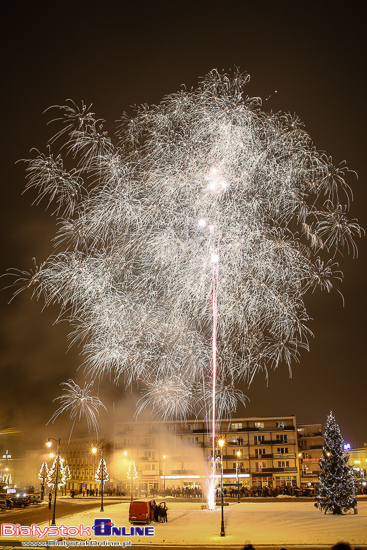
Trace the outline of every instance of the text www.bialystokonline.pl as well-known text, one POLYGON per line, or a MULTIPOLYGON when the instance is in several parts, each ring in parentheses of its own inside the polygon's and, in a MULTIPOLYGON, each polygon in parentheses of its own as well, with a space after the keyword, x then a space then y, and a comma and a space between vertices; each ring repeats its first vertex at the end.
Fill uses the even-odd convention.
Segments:
POLYGON ((112 546, 125 548, 131 546, 132 546, 132 541, 110 541, 106 540, 102 541, 93 540, 67 541, 49 540, 47 541, 22 541, 21 545, 25 547, 35 547, 58 546, 63 547, 88 546, 99 546, 97 547, 106 546, 112 546))

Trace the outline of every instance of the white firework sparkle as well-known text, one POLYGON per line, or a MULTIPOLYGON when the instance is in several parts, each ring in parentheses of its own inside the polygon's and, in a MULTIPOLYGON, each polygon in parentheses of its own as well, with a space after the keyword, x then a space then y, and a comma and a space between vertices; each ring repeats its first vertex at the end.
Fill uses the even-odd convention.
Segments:
POLYGON ((38 188, 40 197, 53 202, 60 218, 55 253, 32 273, 16 273, 22 288, 33 286, 35 295, 60 306, 60 319, 67 318, 72 326, 71 339, 83 347, 86 371, 91 380, 105 375, 143 388, 139 411, 149 404, 164 417, 193 415, 210 410, 212 380, 213 262, 217 263, 216 367, 218 380, 218 415, 234 413, 238 402, 245 402, 240 388, 250 383, 256 373, 297 361, 302 349, 307 349, 310 333, 304 295, 318 287, 330 291, 343 276, 334 258, 342 246, 356 255, 356 237, 362 235, 358 223, 347 216, 352 194, 346 181, 348 171, 345 166, 335 167, 329 157, 317 151, 299 118, 286 113, 263 112, 260 99, 243 96, 248 76, 237 73, 233 77, 211 70, 195 91, 180 91, 164 98, 159 105, 138 107, 132 116, 122 115, 115 142, 104 130, 102 124, 84 104, 79 108, 73 101, 60 108, 58 122, 64 124, 50 143, 63 140, 62 148, 76 164, 67 172, 59 155, 54 161, 51 153, 27 160, 28 187, 38 188))
POLYGON ((60 396, 55 398, 54 401, 60 401, 60 406, 53 414, 48 423, 53 422, 64 412, 68 412, 70 418, 73 422, 70 434, 71 436, 76 420, 86 419, 89 432, 93 429, 98 433, 98 423, 99 409, 103 408, 107 410, 105 406, 100 399, 96 396, 91 395, 91 391, 92 383, 86 384, 82 388, 76 383, 71 378, 68 382, 64 382, 60 385, 64 386, 64 393, 60 396))

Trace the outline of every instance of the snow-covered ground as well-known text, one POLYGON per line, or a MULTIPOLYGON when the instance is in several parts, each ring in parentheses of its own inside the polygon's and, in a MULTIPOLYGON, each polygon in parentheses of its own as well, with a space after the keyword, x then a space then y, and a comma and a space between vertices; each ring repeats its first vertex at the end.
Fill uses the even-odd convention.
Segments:
MULTIPOLYGON (((348 514, 341 516, 325 515, 314 507, 313 502, 272 502, 258 503, 254 502, 230 503, 224 510, 225 536, 220 537, 221 517, 220 507, 216 510, 201 509, 201 502, 182 503, 167 498, 168 514, 168 523, 152 523, 155 529, 155 537, 103 537, 109 540, 131 540, 133 545, 143 544, 168 545, 174 544, 219 545, 239 544, 244 545, 249 542, 254 545, 274 544, 279 546, 295 544, 314 545, 332 545, 339 541, 347 541, 353 546, 367 544, 367 502, 358 502, 358 514, 348 514)), ((103 513, 94 510, 67 517, 57 521, 57 525, 76 526, 80 524, 92 526, 95 518, 108 518, 118 527, 123 526, 130 527, 128 516, 129 502, 110 505, 106 504, 103 513)))

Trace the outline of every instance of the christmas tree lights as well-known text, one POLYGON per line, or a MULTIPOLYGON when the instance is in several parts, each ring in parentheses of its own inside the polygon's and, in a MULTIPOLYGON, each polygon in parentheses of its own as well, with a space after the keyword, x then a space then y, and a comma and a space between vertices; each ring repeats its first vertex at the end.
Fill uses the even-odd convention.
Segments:
POLYGON ((104 458, 101 458, 97 469, 95 475, 95 481, 101 484, 103 481, 103 486, 109 479, 109 475, 106 462, 104 458))
POLYGON ((57 488, 60 489, 66 483, 65 479, 64 466, 64 459, 61 458, 60 455, 56 455, 56 456, 50 469, 47 476, 47 482, 48 486, 54 490, 57 482, 57 488))
POLYGON ((134 460, 131 460, 128 469, 127 474, 127 478, 131 480, 132 481, 137 478, 138 478, 138 472, 137 472, 134 460))
POLYGON ((320 471, 319 480, 319 486, 315 506, 326 513, 331 512, 336 515, 344 513, 350 510, 355 510, 357 505, 355 497, 355 485, 352 467, 348 464, 349 457, 348 453, 344 451, 344 441, 341 434, 340 429, 331 411, 325 427, 323 452, 319 462, 320 471))

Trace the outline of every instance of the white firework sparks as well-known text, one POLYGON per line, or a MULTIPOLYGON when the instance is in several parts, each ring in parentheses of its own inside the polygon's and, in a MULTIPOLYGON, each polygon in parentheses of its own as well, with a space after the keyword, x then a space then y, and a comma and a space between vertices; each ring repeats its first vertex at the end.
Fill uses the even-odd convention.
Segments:
POLYGON ((356 238, 362 234, 358 223, 347 216, 351 198, 345 166, 335 167, 329 157, 317 151, 299 119, 287 113, 262 112, 260 100, 242 95, 249 76, 238 74, 230 77, 212 70, 195 90, 170 94, 157 106, 137 108, 133 116, 122 115, 115 144, 84 103, 80 108, 72 102, 61 108, 58 121, 65 124, 51 141, 64 140, 62 147, 75 162, 75 167, 67 173, 60 158, 40 154, 27 162, 28 187, 38 188, 40 197, 55 202, 55 209, 61 215, 56 252, 33 273, 18 273, 18 282, 24 287, 33 286, 36 296, 60 305, 60 318, 67 318, 72 326, 72 342, 79 341, 83 347, 86 369, 92 379, 106 375, 144 389, 140 409, 150 404, 164 416, 194 414, 211 408, 213 311, 213 261, 216 265, 216 370, 219 383, 218 414, 230 414, 244 397, 239 388, 250 383, 256 373, 298 361, 301 349, 308 349, 309 318, 303 301, 305 293, 319 288, 330 291, 342 276, 334 257, 342 247, 356 255, 356 238))
POLYGON ((60 401, 60 406, 54 413, 48 422, 54 422, 58 416, 67 411, 73 423, 70 434, 71 436, 76 420, 86 419, 89 432, 93 429, 98 433, 98 422, 99 410, 101 407, 107 410, 105 406, 100 399, 96 396, 91 395, 91 389, 92 383, 87 384, 82 388, 71 379, 67 382, 63 382, 61 385, 65 387, 63 395, 55 398, 54 401, 60 401))

